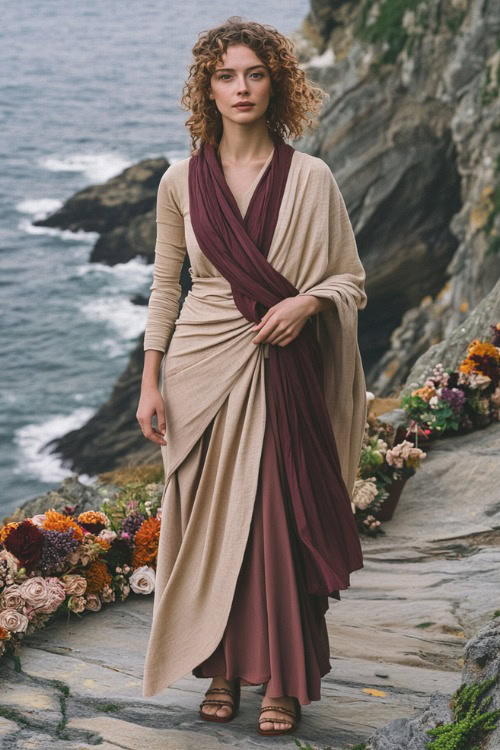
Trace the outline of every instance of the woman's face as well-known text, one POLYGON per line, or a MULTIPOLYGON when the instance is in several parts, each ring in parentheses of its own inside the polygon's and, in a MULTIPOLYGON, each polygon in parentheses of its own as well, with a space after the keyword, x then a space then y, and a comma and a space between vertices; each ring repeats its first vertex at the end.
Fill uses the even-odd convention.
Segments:
POLYGON ((267 68, 253 50, 242 44, 228 46, 222 62, 218 62, 216 69, 211 78, 211 91, 210 98, 215 100, 216 105, 222 116, 236 123, 245 124, 253 122, 263 116, 267 109, 272 91, 270 74, 267 68), (253 106, 245 108, 238 108, 237 104, 243 101, 251 101, 253 106))

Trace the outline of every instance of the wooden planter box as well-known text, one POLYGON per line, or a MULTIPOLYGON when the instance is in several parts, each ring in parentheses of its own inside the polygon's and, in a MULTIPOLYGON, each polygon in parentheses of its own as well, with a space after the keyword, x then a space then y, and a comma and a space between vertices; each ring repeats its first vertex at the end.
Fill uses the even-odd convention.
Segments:
POLYGON ((392 482, 388 490, 388 495, 378 512, 374 513, 375 518, 380 521, 383 522, 391 520, 401 495, 403 489, 407 481, 407 477, 403 477, 392 482))

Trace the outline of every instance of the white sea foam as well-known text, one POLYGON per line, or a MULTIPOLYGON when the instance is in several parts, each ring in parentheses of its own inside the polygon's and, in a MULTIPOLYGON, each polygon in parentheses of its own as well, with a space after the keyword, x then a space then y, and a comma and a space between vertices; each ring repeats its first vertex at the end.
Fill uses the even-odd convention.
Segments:
POLYGON ((120 283, 120 292, 124 289, 131 289, 134 291, 152 278, 152 264, 147 264, 145 257, 137 256, 125 263, 119 263, 112 266, 103 263, 95 262, 78 265, 74 270, 75 275, 79 277, 90 275, 94 275, 98 276, 102 274, 117 279, 120 283))
POLYGON ((40 165, 45 168, 51 171, 81 172, 93 183, 98 183, 103 182, 116 175, 132 164, 130 160, 124 158, 118 154, 111 152, 101 152, 103 153, 85 154, 81 154, 77 153, 63 157, 51 156, 53 157, 45 157, 40 160, 40 165))
POLYGON ((22 219, 17 226, 20 230, 32 235, 44 235, 56 237, 64 241, 72 241, 83 242, 87 244, 95 244, 99 236, 98 232, 87 232, 82 230, 74 231, 52 227, 36 226, 32 224, 30 220, 26 219, 22 219))
POLYGON ((50 418, 41 424, 28 424, 18 429, 15 434, 14 441, 19 446, 21 455, 17 465, 13 470, 14 474, 19 475, 29 473, 45 482, 57 482, 74 473, 64 464, 59 454, 51 453, 44 447, 51 440, 61 436, 72 430, 77 429, 87 422, 96 411, 88 407, 80 407, 68 415, 57 415, 50 418))
POLYGON ((59 209, 62 205, 62 201, 50 198, 41 198, 37 199, 29 199, 19 202, 15 207, 17 211, 33 215, 35 220, 43 218, 59 209))
POLYGON ((147 317, 147 307, 144 305, 137 305, 131 302, 129 298, 110 294, 108 297, 99 297, 87 302, 81 306, 81 310, 89 320, 98 320, 106 323, 125 340, 132 340, 136 338, 144 331, 147 317))

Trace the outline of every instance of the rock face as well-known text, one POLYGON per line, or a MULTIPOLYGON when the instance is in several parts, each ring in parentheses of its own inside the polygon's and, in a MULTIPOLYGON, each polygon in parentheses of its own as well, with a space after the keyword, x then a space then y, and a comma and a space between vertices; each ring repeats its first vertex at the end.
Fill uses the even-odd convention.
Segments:
POLYGON ((304 138, 298 147, 323 158, 330 166, 344 194, 367 275, 368 306, 360 315, 360 346, 366 367, 369 388, 378 395, 390 395, 404 380, 417 357, 451 333, 492 289, 500 274, 500 48, 500 4, 478 0, 424 0, 418 4, 371 1, 364 3, 314 0, 302 31, 297 38, 307 73, 331 95, 318 129, 304 138))
MULTIPOLYGON (((432 737, 427 734, 427 730, 443 724, 452 723, 455 718, 448 697, 435 692, 430 698, 428 706, 416 717, 409 719, 396 719, 387 726, 377 731, 367 744, 366 750, 427 750, 432 737)), ((464 648, 464 666, 462 674, 462 682, 468 685, 481 682, 486 679, 500 675, 500 618, 496 617, 484 625, 477 634, 467 641, 464 648)), ((490 733, 481 744, 481 750, 498 750, 500 746, 500 720, 497 720, 497 728, 490 733)), ((491 698, 490 704, 483 711, 490 711, 500 708, 500 684, 498 679, 483 696, 491 698)))
MULTIPOLYGON (((403 383, 415 381, 435 356, 448 363, 473 337, 488 335, 488 325, 498 321, 500 261, 500 56, 497 41, 500 31, 500 4, 482 0, 423 0, 418 5, 367 0, 366 4, 337 0, 312 0, 310 12, 296 38, 305 72, 330 94, 318 128, 294 144, 298 149, 321 157, 331 167, 346 201, 367 275, 368 306, 359 317, 359 337, 368 388, 377 395, 393 395, 403 383)), ((101 231, 90 260, 114 263, 139 255, 154 261, 154 200, 159 179, 169 164, 163 159, 143 161, 107 183, 81 191, 43 224, 101 231)), ((142 355, 142 336, 108 403, 84 427, 52 442, 74 469, 91 473, 151 456, 135 423, 142 355)), ((181 275, 183 298, 190 286, 187 257, 181 275)))
POLYGON ((126 169, 121 173, 102 184, 93 185, 79 191, 73 196, 58 210, 46 218, 33 223, 38 226, 47 226, 78 231, 97 232, 101 235, 90 258, 91 261, 99 261, 111 265, 121 262, 126 262, 137 255, 145 256, 152 264, 154 260, 155 228, 155 211, 157 190, 160 179, 169 166, 169 162, 163 158, 144 160, 126 169))
POLYGON ((457 362, 466 356, 468 345, 475 337, 489 339, 491 335, 490 325, 492 321, 500 321, 500 279, 487 296, 480 302, 472 313, 453 331, 442 341, 430 347, 417 361, 412 368, 403 387, 403 391, 414 388, 416 384, 421 385, 434 366, 438 363, 442 363, 444 367, 455 367, 457 362))

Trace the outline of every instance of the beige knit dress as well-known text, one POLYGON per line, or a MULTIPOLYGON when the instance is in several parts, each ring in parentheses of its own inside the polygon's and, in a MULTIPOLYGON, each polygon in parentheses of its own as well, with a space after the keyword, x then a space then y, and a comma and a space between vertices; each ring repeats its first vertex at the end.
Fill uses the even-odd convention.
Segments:
MULTIPOLYGON (((161 447, 165 473, 152 626, 144 666, 143 697, 154 695, 183 677, 215 651, 226 626, 250 528, 257 486, 266 419, 264 360, 269 345, 254 345, 253 323, 241 315, 232 298, 231 287, 199 249, 190 221, 188 186, 189 157, 171 165, 160 181, 157 205, 157 242, 144 348, 166 352, 161 369, 161 390, 165 403, 167 445, 161 447), (186 251, 189 257, 192 285, 177 319, 181 290, 179 278, 186 251), (213 422, 207 456, 202 458, 202 437, 208 425, 213 422)), ((294 151, 274 236, 267 259, 303 293, 333 299, 335 306, 316 315, 316 333, 322 349, 325 374, 325 395, 347 490, 352 493, 366 417, 366 387, 357 338, 357 312, 366 305, 365 276, 342 195, 328 166, 320 158, 294 151)), ((272 157, 272 152, 238 205, 243 217, 263 172, 272 157)))

